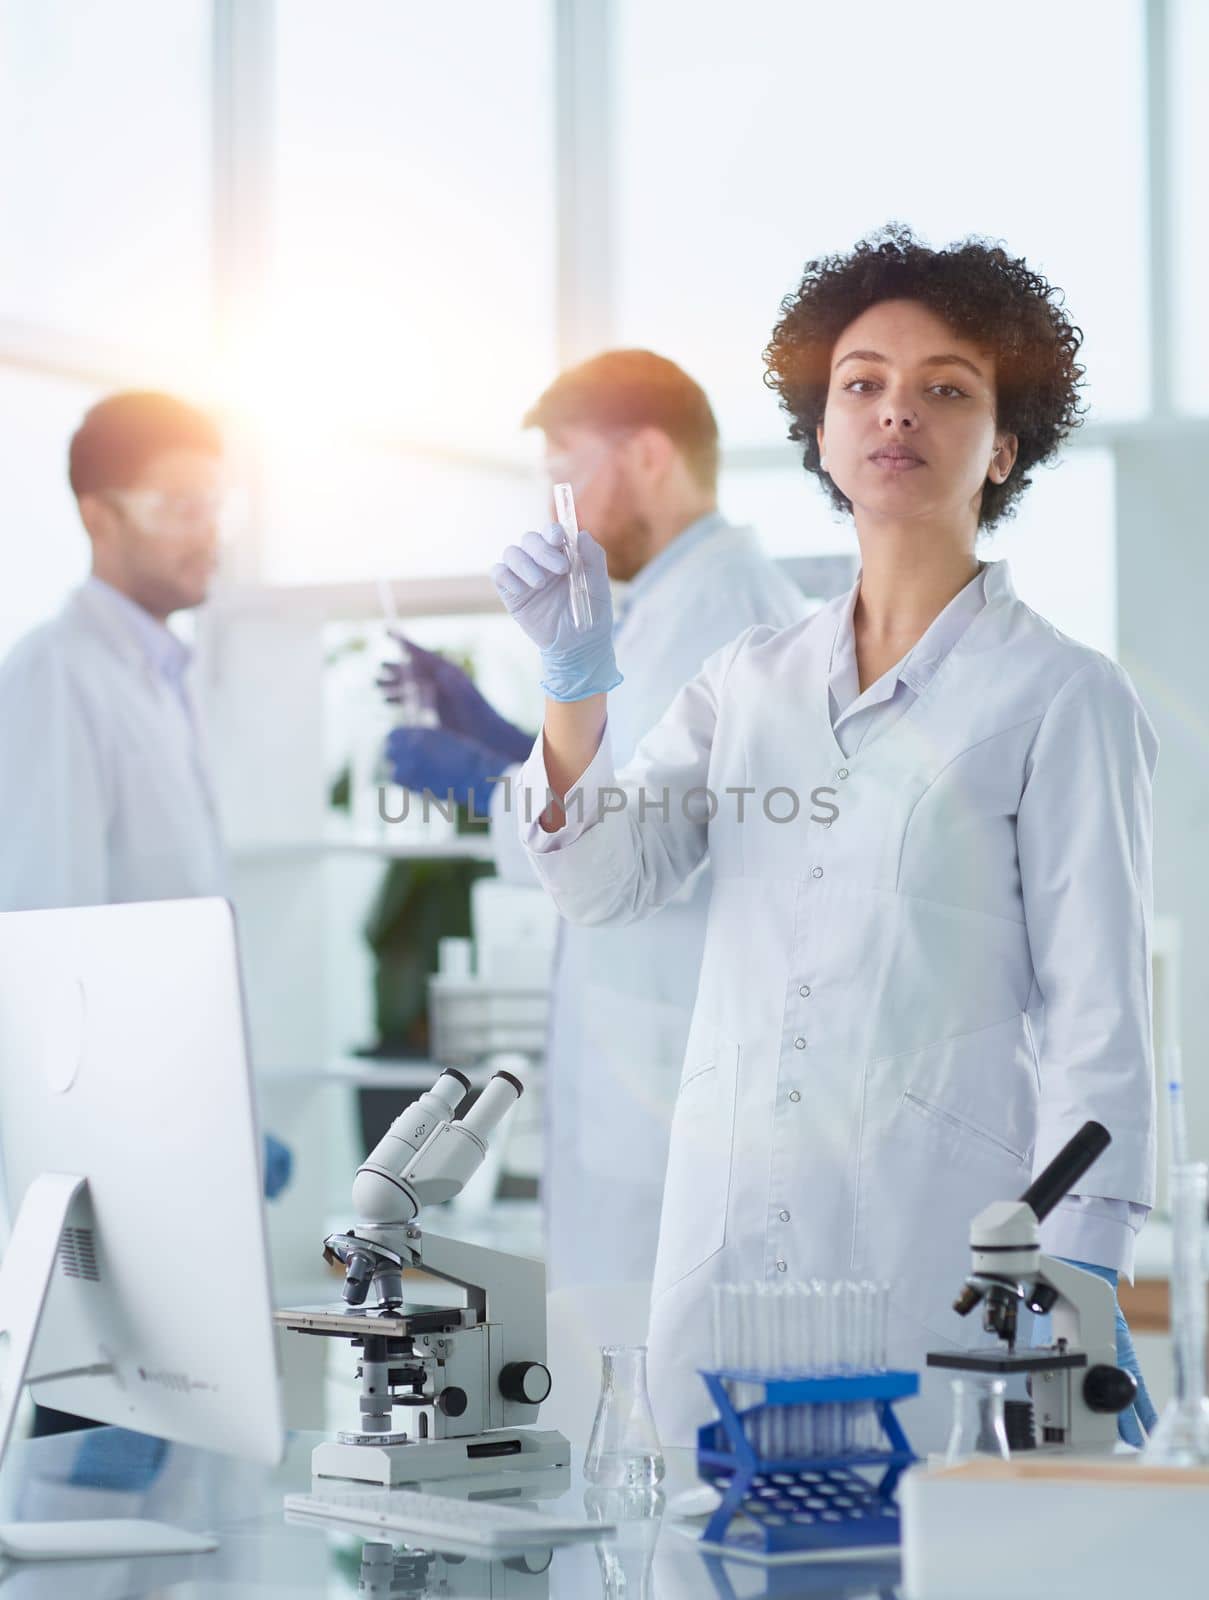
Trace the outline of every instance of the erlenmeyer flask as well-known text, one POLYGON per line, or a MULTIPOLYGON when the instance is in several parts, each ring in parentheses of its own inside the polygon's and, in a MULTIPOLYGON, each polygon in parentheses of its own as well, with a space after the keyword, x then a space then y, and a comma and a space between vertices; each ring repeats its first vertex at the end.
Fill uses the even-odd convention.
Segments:
POLYGON ((655 1428, 646 1381, 646 1346, 603 1346, 601 1351, 602 1369, 600 1398, 584 1463, 584 1475, 589 1484, 611 1488, 653 1488, 664 1476, 665 1466, 655 1428))

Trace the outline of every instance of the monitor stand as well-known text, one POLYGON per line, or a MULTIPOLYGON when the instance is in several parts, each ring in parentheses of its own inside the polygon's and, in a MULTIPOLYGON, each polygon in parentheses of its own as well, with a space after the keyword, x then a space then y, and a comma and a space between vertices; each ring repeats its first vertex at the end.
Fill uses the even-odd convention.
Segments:
MULTIPOLYGON (((60 1244, 71 1208, 87 1187, 85 1177, 50 1172, 35 1179, 27 1190, 0 1265, 0 1463, 6 1455, 23 1388, 28 1378, 38 1328, 58 1258, 60 1244)), ((216 1549, 217 1540, 150 1521, 115 1519, 111 1520, 47 1522, 0 1525, 0 1555, 16 1560, 82 1559, 141 1555, 193 1554, 216 1549)), ((47 1378, 69 1374, 38 1374, 47 1378)))

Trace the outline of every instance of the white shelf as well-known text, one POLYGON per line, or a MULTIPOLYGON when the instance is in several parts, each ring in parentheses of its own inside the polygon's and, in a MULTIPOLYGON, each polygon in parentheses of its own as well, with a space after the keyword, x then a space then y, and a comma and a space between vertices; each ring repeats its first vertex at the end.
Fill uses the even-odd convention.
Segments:
POLYGON ((312 840, 276 841, 235 846, 229 853, 236 864, 320 858, 345 855, 378 857, 382 859, 421 860, 464 859, 494 862, 494 852, 488 835, 475 836, 453 835, 431 841, 349 833, 331 835, 312 840))
MULTIPOLYGON (((258 1074, 259 1081, 266 1085, 305 1081, 346 1085, 350 1087, 406 1090, 430 1088, 443 1069, 443 1064, 423 1059, 387 1059, 368 1057, 349 1056, 335 1058, 325 1063, 295 1067, 285 1066, 262 1069, 258 1074)), ((475 1087, 487 1083, 494 1070, 488 1061, 481 1065, 461 1069, 475 1087)))
MULTIPOLYGON (((342 620, 361 622, 382 618, 382 586, 377 580, 340 583, 233 585, 215 591, 209 609, 218 624, 248 617, 299 619, 320 624, 342 620)), ((446 615, 505 615, 500 598, 489 577, 479 572, 460 576, 382 579, 389 587, 396 614, 400 619, 446 615)), ((530 470, 522 464, 499 462, 499 470, 526 475, 530 470)))

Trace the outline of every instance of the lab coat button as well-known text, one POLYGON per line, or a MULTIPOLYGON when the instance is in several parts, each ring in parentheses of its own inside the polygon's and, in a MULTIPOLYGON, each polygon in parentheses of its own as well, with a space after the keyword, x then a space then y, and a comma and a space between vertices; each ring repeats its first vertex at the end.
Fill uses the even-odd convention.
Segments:
POLYGON ((836 776, 842 780, 846 779, 849 775, 849 769, 842 767, 837 770, 836 776))
POLYGON ((812 876, 816 879, 823 877, 823 868, 815 866, 812 870, 812 876))
POLYGON ((800 1092, 795 1089, 790 1091, 788 1097, 791 1102, 798 1103, 801 1098, 800 1092))
POLYGON ((783 1272, 787 1271, 787 1263, 783 1260, 776 1260, 776 1268, 779 1272, 783 1272))
POLYGON ((779 1212, 779 1219, 783 1222, 789 1222, 791 1213, 787 1210, 783 1209, 779 1212))
POLYGON ((795 1048, 800 1050, 806 1048, 807 1041, 804 1037, 799 1036, 794 1039, 795 1048))
POLYGON ((810 996, 811 992, 810 986, 804 984, 799 987, 799 995, 804 998, 810 996))

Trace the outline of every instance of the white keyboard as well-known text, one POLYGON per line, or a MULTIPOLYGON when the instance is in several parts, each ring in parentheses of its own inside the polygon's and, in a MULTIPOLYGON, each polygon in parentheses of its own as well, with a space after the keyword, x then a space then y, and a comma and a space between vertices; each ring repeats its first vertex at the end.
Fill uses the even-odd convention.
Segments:
POLYGON ((334 1487, 307 1494, 286 1494, 284 1502, 286 1511, 310 1519, 349 1523, 379 1531, 409 1535, 414 1540, 489 1548, 514 1548, 537 1544, 548 1545, 583 1537, 598 1537, 613 1532, 616 1525, 559 1516, 542 1511, 490 1501, 446 1497, 402 1489, 355 1490, 334 1487))

